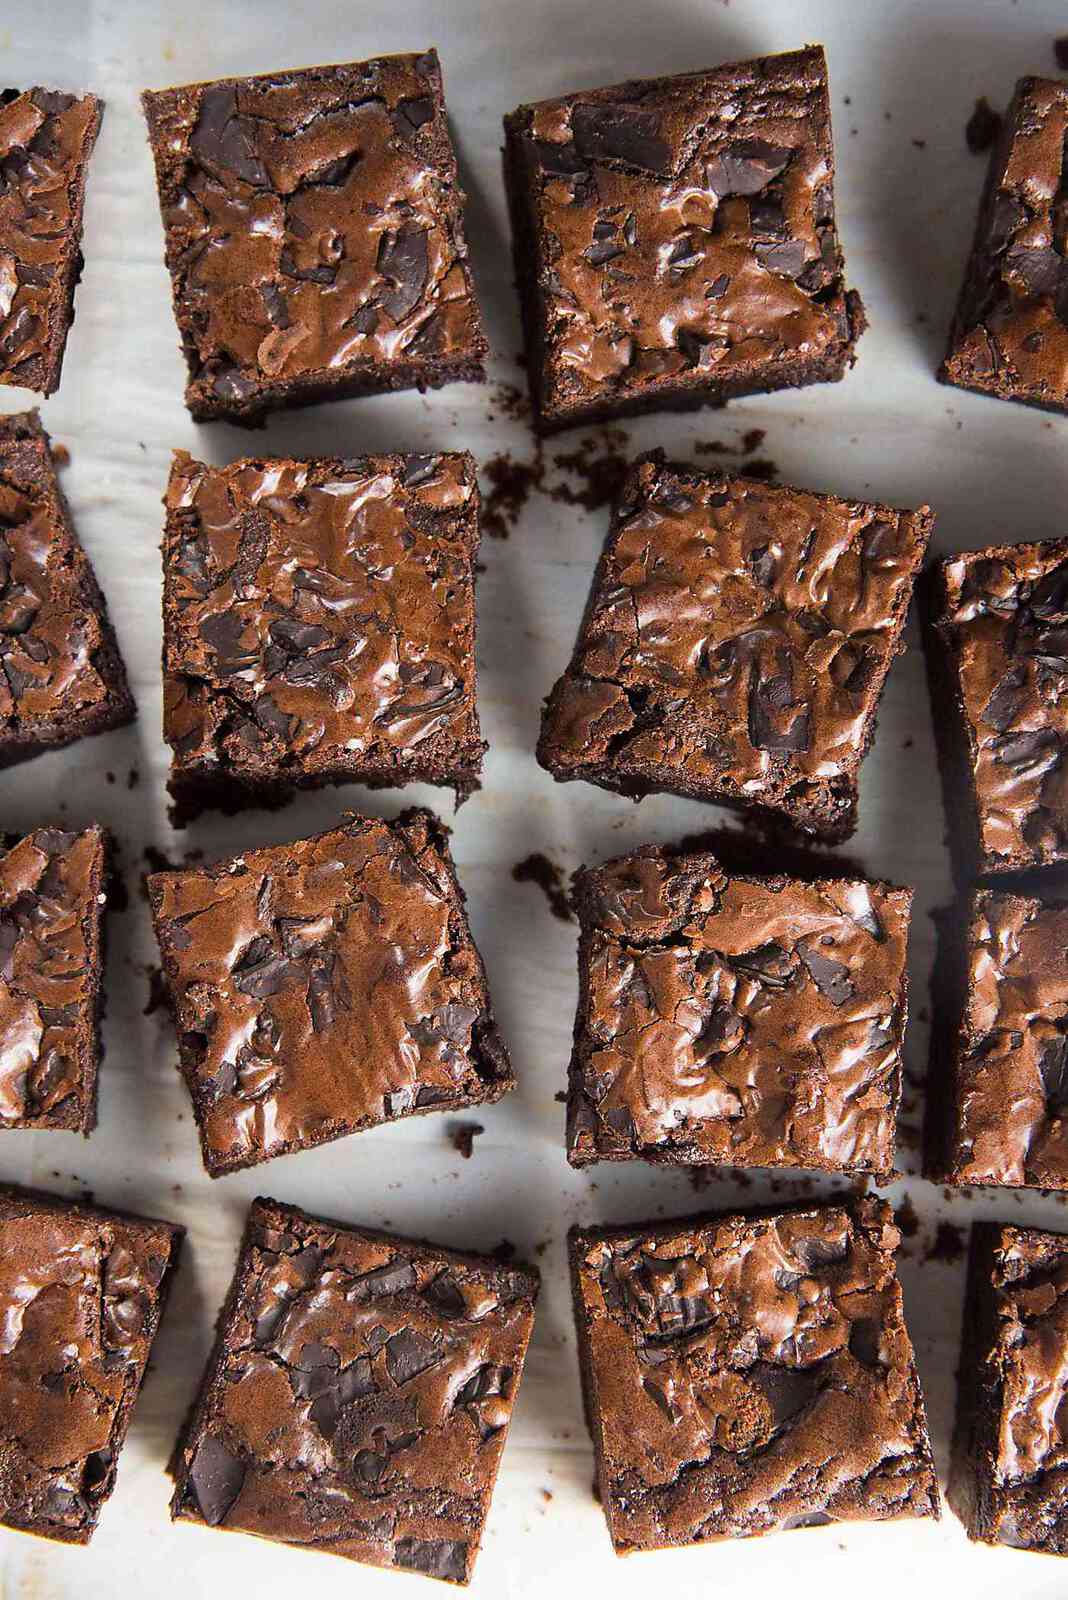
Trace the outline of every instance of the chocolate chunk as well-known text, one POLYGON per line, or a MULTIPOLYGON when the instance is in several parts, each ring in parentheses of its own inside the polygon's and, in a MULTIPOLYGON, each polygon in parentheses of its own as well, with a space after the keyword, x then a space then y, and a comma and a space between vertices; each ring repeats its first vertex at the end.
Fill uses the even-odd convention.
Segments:
POLYGON ((269 179, 257 149, 256 124, 252 119, 240 116, 237 111, 236 92, 231 86, 207 86, 202 95, 196 123, 189 137, 190 149, 202 166, 225 181, 231 176, 257 188, 268 187, 269 179))
POLYGON ((781 174, 791 159, 793 152, 788 148, 774 145, 763 139, 753 138, 738 141, 724 148, 708 161, 705 171, 707 184, 717 198, 724 199, 733 195, 744 196, 756 195, 781 174))
POLYGON ((585 105, 580 103, 573 106, 571 124, 576 151, 588 160, 616 160, 658 175, 670 171, 672 158, 671 147, 661 134, 659 119, 656 114, 624 105, 585 105))
POLYGON ((826 955, 815 945, 802 943, 797 946, 798 954, 821 993, 836 1007, 840 1007, 854 998, 855 989, 851 979, 849 966, 826 955))
POLYGON ((399 321, 406 317, 422 298, 426 285, 429 267, 427 231, 411 226, 404 226, 395 232, 384 235, 378 252, 377 267, 382 276, 391 281, 394 287, 380 296, 380 304, 387 314, 399 321))
POLYGON ((213 1526, 223 1522, 239 1496, 244 1483, 247 1469, 246 1464, 232 1453, 217 1435, 207 1432, 199 1440, 195 1454, 189 1466, 189 1479, 199 1512, 205 1522, 213 1526))
POLYGON ((821 1390, 822 1382, 819 1370, 810 1368, 793 1368, 761 1362, 750 1368, 746 1376, 766 1399, 770 1408, 772 1429, 777 1431, 813 1402, 821 1390))
POLYGON ((456 1582, 467 1582, 468 1545, 461 1541, 429 1541, 406 1537, 398 1541, 394 1549, 394 1557, 398 1566, 419 1572, 430 1577, 456 1582))
POLYGON ((882 1328, 875 1318, 858 1318, 850 1324, 849 1341, 849 1351, 861 1364, 871 1368, 879 1368, 882 1364, 882 1328))

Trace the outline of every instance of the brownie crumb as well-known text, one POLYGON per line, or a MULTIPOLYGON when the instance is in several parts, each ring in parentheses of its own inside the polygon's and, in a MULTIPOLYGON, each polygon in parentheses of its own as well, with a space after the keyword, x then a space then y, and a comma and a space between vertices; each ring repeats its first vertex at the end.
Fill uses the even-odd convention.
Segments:
POLYGON ((554 1099, 557 1103, 566 1104, 568 1097, 566 1091, 557 1091, 554 1096, 554 1099))
POLYGON ((114 784, 116 780, 114 772, 108 769, 105 773, 106 782, 110 785, 114 784))
POLYGON ((490 483, 490 489, 483 497, 481 521, 483 529, 490 537, 503 540, 508 538, 528 500, 532 491, 542 486, 545 472, 544 458, 540 450, 530 461, 515 461, 508 451, 491 457, 483 466, 483 473, 490 483))
POLYGON ((1068 36, 1060 36, 1053 41, 1053 51, 1058 66, 1063 70, 1068 71, 1068 36))
POLYGON ((446 1131, 455 1150, 466 1160, 472 1157, 475 1137, 485 1132, 484 1126, 480 1123, 472 1121, 458 1121, 447 1124, 446 1131))
POLYGON ((743 436, 741 444, 741 454, 746 455, 753 454, 762 444, 766 436, 766 430, 761 428, 754 428, 747 431, 743 436))
POLYGON ((51 454, 54 465, 60 468, 65 467, 70 464, 71 457, 69 448, 65 445, 60 443, 53 443, 51 447, 51 454))
POLYGON ((155 964, 147 963, 143 970, 148 981, 149 993, 148 1001, 143 1009, 143 1015, 150 1016, 161 1010, 166 1010, 169 1005, 169 994, 161 967, 155 964))
POLYGON ((553 916, 563 921, 573 921, 573 915, 566 890, 563 885, 563 875, 561 869, 541 852, 534 852, 512 867, 512 877, 518 883, 533 883, 543 891, 549 903, 553 916))
MULTIPOLYGON (((517 385, 505 382, 493 384, 491 391, 491 403, 501 415, 512 421, 523 421, 530 415, 530 406, 528 397, 517 385)), ((518 363, 525 366, 525 358, 518 363)))
POLYGON ((919 1229, 920 1220, 910 1196, 906 1195, 901 1204, 895 1211, 894 1215, 896 1224, 903 1238, 908 1239, 915 1237, 919 1229))
POLYGON ((554 1498, 553 1491, 543 1487, 540 1492, 543 1500, 547 1503, 551 1502, 554 1498))
POLYGON ((127 779, 127 786, 128 790, 133 790, 139 785, 141 777, 139 769, 135 767, 131 767, 128 772, 127 779))
POLYGON ((974 109, 965 129, 965 138, 968 149, 973 153, 982 153, 990 149, 1000 132, 1003 120, 1002 115, 991 106, 984 96, 976 100, 974 109))
POLYGON ((600 436, 590 436, 583 439, 575 450, 556 454, 553 459, 556 467, 583 480, 584 487, 575 490, 565 481, 553 485, 548 491, 550 498, 559 503, 579 506, 588 511, 595 511, 616 501, 628 470, 629 462, 626 452, 629 436, 620 428, 606 427, 600 431, 600 436))
POLYGON ((957 1225, 947 1222, 940 1222, 937 1226, 934 1237, 925 1254, 924 1261, 939 1261, 952 1264, 959 1260, 965 1253, 966 1247, 962 1229, 957 1225))

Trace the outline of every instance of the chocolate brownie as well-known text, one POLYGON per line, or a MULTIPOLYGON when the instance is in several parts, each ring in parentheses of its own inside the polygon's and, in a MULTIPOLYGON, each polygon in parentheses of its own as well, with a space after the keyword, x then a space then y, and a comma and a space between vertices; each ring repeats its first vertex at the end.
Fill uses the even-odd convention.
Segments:
POLYGON ((991 547, 958 555, 934 565, 923 580, 926 648, 940 766, 955 873, 963 883, 977 874, 1002 874, 1068 861, 1068 594, 1068 539, 1043 543, 991 547))
POLYGON ((218 864, 150 875, 147 888, 179 1035, 180 1065, 193 1101, 206 1168, 213 1177, 406 1116, 494 1102, 515 1085, 508 1057, 493 1020, 484 968, 471 937, 444 830, 429 811, 411 809, 394 822, 349 816, 340 827, 308 839, 249 852, 218 864))
POLYGON ((177 1453, 172 1516, 463 1584, 471 1577, 523 1368, 539 1284, 535 1269, 310 1217, 296 1208, 259 1198, 251 1207, 242 1249, 199 1397, 177 1453))
POLYGON ((84 264, 80 248, 87 168, 99 130, 103 104, 93 95, 81 97, 37 87, 23 92, 13 88, 0 91, 0 353, 0 382, 29 388, 50 396, 59 386, 68 332, 74 319, 74 292, 84 264))
POLYGON ((560 781, 581 778, 635 797, 662 790, 763 815, 831 843, 855 831, 858 769, 873 736, 883 681, 901 642, 913 585, 934 521, 929 509, 902 511, 670 464, 655 451, 636 462, 623 485, 570 665, 547 701, 537 759, 560 781))
POLYGON ((98 1209, 34 1192, 0 1187, 0 1489, 0 1524, 67 1543, 87 1545, 114 1484, 118 1461, 161 1317, 184 1230, 169 1223, 98 1209))
POLYGON ((851 1520, 940 1515, 923 1404, 893 1259, 900 1238, 889 1207, 869 1196, 848 1206, 830 1205, 755 1216, 708 1217, 616 1228, 572 1229, 569 1242, 583 1393, 596 1456, 597 1486, 616 1554, 851 1520))
POLYGON ((97 1075, 101 1051, 99 1035, 103 972, 102 930, 107 841, 105 830, 94 825, 79 833, 44 827, 20 840, 0 856, 0 1128, 50 1128, 89 1133, 96 1124, 97 1075))
POLYGON ((170 788, 179 824, 212 804, 234 811, 249 803, 278 804, 298 787, 354 781, 377 787, 420 781, 453 785, 459 800, 478 785, 483 749, 476 706, 474 565, 479 543, 479 498, 474 461, 466 454, 303 460, 244 460, 216 469, 177 451, 167 492, 164 546, 164 735, 173 752, 170 788))
POLYGON ((185 402, 194 418, 257 425, 272 408, 399 389, 436 387, 455 379, 482 380, 486 346, 472 284, 462 218, 464 200, 447 126, 439 61, 433 52, 197 84, 142 95, 159 187, 175 314, 189 371, 185 402))
POLYGON ((1061 1555, 1068 1554, 1068 1488, 1065 1483, 1062 1398, 1068 1379, 1068 1236, 989 1222, 973 1224, 959 1372, 958 1403, 947 1498, 974 1540, 1061 1555))
POLYGON ((568 1086, 567 1143, 571 1165, 639 1158, 654 1162, 741 1167, 794 1167, 891 1177, 907 1008, 906 954, 912 891, 857 879, 812 880, 729 875, 711 853, 675 854, 648 847, 577 874, 574 897, 580 919, 580 993, 568 1086))
POLYGON ((48 437, 35 412, 0 417, 0 768, 81 738, 130 723, 135 714, 124 667, 92 567, 77 538, 56 474, 48 437))
POLYGON ((1021 79, 992 151, 971 257, 939 376, 942 381, 966 389, 1059 412, 1068 411, 1068 270, 1065 266, 1066 139, 1068 135, 1068 83, 1034 78, 1021 79))
POLYGON ((866 321, 858 295, 847 290, 834 210, 834 168, 826 64, 821 47, 801 51, 679 76, 632 82, 521 107, 505 119, 505 176, 511 209, 516 276, 522 303, 532 399, 542 432, 645 410, 723 403, 732 397, 842 378, 866 321))

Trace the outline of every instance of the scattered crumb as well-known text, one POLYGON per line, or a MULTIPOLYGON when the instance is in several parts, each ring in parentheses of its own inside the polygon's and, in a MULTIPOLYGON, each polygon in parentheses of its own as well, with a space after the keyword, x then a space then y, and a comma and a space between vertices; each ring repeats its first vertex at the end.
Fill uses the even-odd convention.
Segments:
POLYGON ((766 436, 766 430, 761 428, 755 428, 747 431, 743 436, 741 446, 741 454, 746 455, 754 453, 762 444, 766 436))
POLYGON ((547 1251, 552 1243, 551 1239, 547 1238, 538 1242, 534 1248, 534 1252, 540 1259, 547 1251))
POLYGON ((562 1090, 556 1092, 554 1096, 554 1100, 559 1103, 566 1104, 567 1100, 567 1092, 562 1090))
POLYGON ((491 538, 507 539, 515 525, 533 490, 542 486, 546 467, 540 449, 531 461, 515 461, 509 452, 500 453, 490 458, 483 467, 483 472, 490 484, 490 489, 483 499, 481 520, 483 529, 491 538))
MULTIPOLYGON (((512 383, 500 382, 491 386, 491 404, 509 420, 522 421, 530 415, 530 405, 528 397, 520 387, 512 383)), ((525 359, 517 356, 517 364, 525 366, 525 359)))
POLYGON ((926 140, 917 138, 913 138, 911 142, 915 148, 922 150, 926 148, 926 140))
POLYGON ((131 767, 128 772, 127 779, 127 786, 128 790, 133 790, 139 785, 141 776, 139 769, 135 767, 131 767))
POLYGON ((534 852, 512 867, 512 877, 518 883, 533 883, 543 891, 548 900, 553 916, 563 921, 574 920, 567 894, 563 884, 563 875, 560 868, 541 852, 534 852))
POLYGON ((1063 70, 1068 71, 1068 36, 1060 36, 1053 41, 1053 51, 1058 66, 1063 70))
POLYGON ((919 1230, 920 1221, 910 1196, 906 1195, 901 1204, 895 1211, 894 1215, 896 1224, 903 1238, 913 1238, 919 1230))
POLYGON ((965 138, 968 149, 973 153, 981 153, 989 150, 998 136, 1002 125, 1002 114, 991 107, 985 96, 976 100, 974 109, 965 129, 965 138))
POLYGON ((473 1121, 454 1121, 446 1124, 446 1132, 455 1150, 466 1160, 472 1157, 475 1137, 485 1132, 484 1125, 473 1121))
POLYGON ((914 744, 914 740, 912 736, 907 736, 902 742, 902 749, 908 749, 912 748, 914 744))
POLYGON ((943 1221, 938 1224, 932 1241, 928 1247, 924 1257, 924 1261, 941 1261, 952 1265, 964 1255, 966 1246, 963 1231, 958 1225, 943 1221))
POLYGON ((703 1165, 688 1167, 688 1176, 691 1186, 695 1192, 701 1192, 710 1187, 714 1180, 715 1167, 703 1165))
POLYGON ((108 770, 105 774, 106 780, 109 785, 113 785, 116 780, 115 775, 113 771, 108 770))
POLYGON ((719 455, 736 455, 745 456, 750 455, 763 444, 767 430, 760 428, 752 428, 743 433, 736 444, 732 445, 720 440, 706 440, 696 441, 693 448, 696 456, 719 455))
POLYGON ((148 980, 149 997, 142 1014, 149 1017, 161 1009, 167 1009, 169 1004, 169 994, 162 970, 157 964, 148 963, 144 965, 143 971, 148 980))
POLYGON ((71 457, 69 448, 65 445, 61 443, 51 443, 51 454, 53 462, 55 466, 61 468, 66 466, 70 463, 71 457))
POLYGON ((550 1489, 543 1487, 540 1492, 543 1500, 547 1503, 551 1502, 554 1497, 553 1493, 550 1489))

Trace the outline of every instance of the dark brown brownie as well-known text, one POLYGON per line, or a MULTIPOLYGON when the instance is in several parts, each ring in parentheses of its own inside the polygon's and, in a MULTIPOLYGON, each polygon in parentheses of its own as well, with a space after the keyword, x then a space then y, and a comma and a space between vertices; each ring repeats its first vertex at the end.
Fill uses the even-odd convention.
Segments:
POLYGON ((81 738, 127 724, 136 715, 124 668, 92 566, 77 538, 56 475, 49 440, 35 412, 0 418, 0 768, 81 738))
POLYGON ((26 91, 0 90, 0 380, 51 395, 59 386, 67 337, 74 318, 74 292, 83 267, 80 246, 87 169, 100 126, 102 103, 91 94, 81 98, 38 87, 26 91))
POLYGON ((107 834, 95 824, 78 834, 44 827, 20 840, 0 856, 0 1128, 63 1129, 88 1134, 96 1124, 97 1077, 101 1051, 99 1033, 103 968, 102 933, 107 834))
POLYGON ((939 376, 947 384, 1059 412, 1068 411, 1068 270, 1065 266, 1065 142, 1068 135, 1068 83, 1034 78, 1021 79, 992 151, 971 257, 939 376))
POLYGON ((176 452, 167 494, 164 545, 164 736, 172 748, 171 790, 178 824, 215 804, 233 812, 248 804, 279 804, 300 787, 351 781, 377 787, 419 781, 453 785, 459 800, 478 786, 483 750, 476 705, 474 566, 479 544, 479 500, 475 464, 468 454, 304 460, 242 460, 218 469, 176 452))
POLYGON ((900 1238, 888 1206, 870 1197, 853 1202, 756 1216, 709 1217, 615 1228, 573 1229, 570 1235, 573 1294, 586 1413, 595 1448, 598 1492, 617 1554, 852 1520, 939 1515, 938 1493, 921 1394, 893 1261, 900 1238))
POLYGON ((0 1190, 0 1502, 0 1524, 67 1543, 87 1545, 96 1527, 101 1508, 113 1490, 119 1457, 162 1313, 184 1230, 169 1223, 85 1206, 34 1192, 5 1187, 0 1190))
POLYGON ((959 1373, 958 1406, 947 1498, 974 1540, 1061 1555, 1068 1554, 1068 1488, 1065 1483, 1062 1398, 1068 1378, 1068 1236, 989 1222, 973 1225, 959 1373))
POLYGON ((597 571, 572 661, 547 701, 537 759, 560 781, 582 778, 633 797, 663 790, 763 815, 829 842, 840 842, 855 831, 858 769, 873 736, 884 677, 900 648, 913 585, 934 521, 928 507, 908 512, 670 464, 657 451, 636 461, 624 485, 597 571))
POLYGON ((482 380, 486 344, 471 281, 462 215, 464 201, 447 126, 439 63, 434 51, 148 92, 142 97, 156 166, 176 318, 189 370, 186 402, 193 417, 257 425, 272 408, 399 389, 435 387, 454 379, 482 380))
POLYGON ((505 176, 511 209, 516 274, 523 308, 529 377, 538 426, 544 431, 640 411, 722 403, 732 397, 842 378, 866 322, 858 295, 844 287, 844 264, 834 219, 834 164, 825 58, 821 47, 801 51, 676 77, 636 81, 521 107, 505 119, 505 176))
POLYGON ((978 874, 1004 874, 1068 861, 1068 650, 1068 539, 1043 543, 1000 546, 963 553, 933 565, 922 582, 926 648, 951 853, 956 873, 962 884, 978 874))
POLYGON ((444 830, 430 812, 412 809, 393 822, 350 816, 336 829, 293 843, 262 849, 208 866, 154 874, 147 880, 151 907, 176 1018, 182 1071, 192 1096, 206 1169, 216 1176, 412 1114, 449 1110, 495 1101, 515 1085, 508 1056, 494 1024, 484 969, 470 933, 444 830))
POLYGON ((671 854, 651 846, 576 875, 574 900, 580 917, 580 994, 568 1088, 568 1157, 572 1165, 639 1158, 655 1162, 742 1167, 791 1167, 891 1177, 907 1008, 906 954, 912 891, 857 879, 812 880, 728 875, 713 854, 671 854))
POLYGON ((239 1260, 198 1401, 178 1449, 172 1516, 463 1584, 472 1574, 530 1338, 539 1277, 534 1269, 310 1217, 298 1209, 260 1198, 252 1204, 239 1260))

